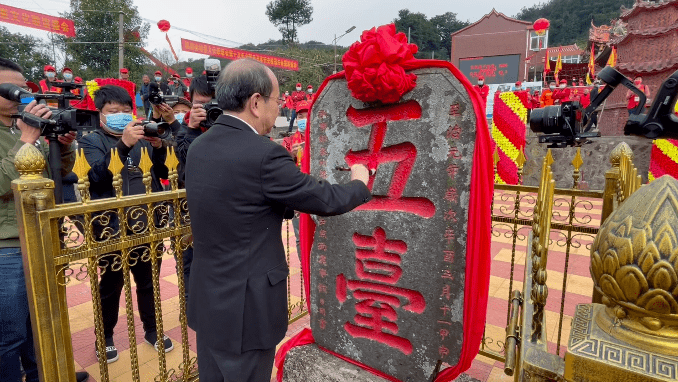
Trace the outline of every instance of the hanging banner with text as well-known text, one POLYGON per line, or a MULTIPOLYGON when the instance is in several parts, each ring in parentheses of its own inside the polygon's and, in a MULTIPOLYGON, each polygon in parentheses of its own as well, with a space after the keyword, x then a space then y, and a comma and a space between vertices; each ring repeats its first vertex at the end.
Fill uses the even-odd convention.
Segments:
POLYGON ((231 60, 235 60, 243 58, 250 58, 258 61, 268 66, 283 69, 295 71, 299 71, 299 61, 273 56, 260 54, 243 50, 223 47, 185 39, 182 38, 181 43, 183 51, 205 54, 215 57, 231 60))
POLYGON ((63 35, 67 37, 75 37, 74 24, 72 20, 48 15, 0 4, 0 22, 5 22, 22 26, 38 29, 63 35))

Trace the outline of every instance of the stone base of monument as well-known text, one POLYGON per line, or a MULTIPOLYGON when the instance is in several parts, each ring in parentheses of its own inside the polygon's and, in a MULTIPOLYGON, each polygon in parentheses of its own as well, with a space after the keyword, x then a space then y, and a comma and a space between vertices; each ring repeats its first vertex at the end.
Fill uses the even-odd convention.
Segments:
MULTIPOLYGON (((594 138, 591 143, 586 144, 581 147, 581 153, 584 163, 582 167, 582 175, 581 179, 589 190, 604 190, 605 173, 610 167, 609 157, 612 150, 621 142, 627 142, 634 154, 633 162, 642 178, 642 184, 647 183, 652 145, 652 140, 633 136, 606 136, 598 138, 594 138)), ((528 134, 525 155, 527 159, 523 173, 523 184, 529 186, 538 186, 540 181, 542 163, 547 151, 547 145, 538 143, 536 136, 530 130, 528 134)), ((573 188, 573 167, 571 163, 577 151, 575 147, 551 149, 554 160, 552 167, 557 188, 573 188)))
MULTIPOLYGON (((312 344, 293 348, 286 355, 284 367, 283 382, 305 382, 312 381, 335 382, 384 382, 385 380, 369 372, 324 351, 319 349, 317 345, 312 344)), ((461 374, 454 382, 480 382, 476 379, 472 378, 465 374, 461 374)))

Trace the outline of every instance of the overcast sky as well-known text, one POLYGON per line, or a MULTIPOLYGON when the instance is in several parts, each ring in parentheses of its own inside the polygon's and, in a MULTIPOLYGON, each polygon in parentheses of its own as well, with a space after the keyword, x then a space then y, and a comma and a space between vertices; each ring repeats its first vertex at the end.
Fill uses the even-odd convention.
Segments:
MULTIPOLYGON (((165 19, 175 26, 209 36, 197 36, 188 32, 170 29, 169 36, 180 59, 205 57, 199 54, 181 52, 181 37, 229 47, 237 46, 224 40, 240 43, 261 43, 281 37, 280 32, 270 22, 265 14, 266 6, 271 0, 165 0, 161 1, 143 0, 133 0, 142 17, 154 21, 165 19)), ((534 5, 540 0, 493 0, 475 1, 447 0, 312 0, 313 12, 313 21, 299 29, 298 34, 300 42, 313 40, 331 44, 335 34, 340 35, 352 26, 356 26, 355 30, 339 40, 338 45, 347 46, 359 39, 361 31, 392 22, 397 16, 400 9, 408 9, 412 12, 420 12, 430 17, 448 12, 456 13, 458 19, 474 22, 494 8, 508 16, 515 16, 522 7, 534 5)), ((8 5, 55 16, 70 9, 69 0, 0 0, 0 4, 8 5)), ((146 47, 149 51, 168 47, 164 34, 152 23, 146 47)), ((48 33, 0 22, 13 32, 29 33, 47 39, 48 33)))

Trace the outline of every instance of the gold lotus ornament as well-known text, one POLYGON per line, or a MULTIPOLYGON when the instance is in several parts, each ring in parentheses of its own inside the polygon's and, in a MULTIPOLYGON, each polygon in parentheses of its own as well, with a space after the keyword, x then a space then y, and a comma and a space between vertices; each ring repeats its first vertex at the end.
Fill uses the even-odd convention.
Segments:
POLYGON ((596 288, 603 296, 602 300, 606 307, 605 313, 596 317, 597 324, 616 338, 648 350, 674 355, 678 352, 678 180, 667 175, 652 183, 642 187, 628 198, 608 219, 602 226, 592 248, 590 269, 596 288))

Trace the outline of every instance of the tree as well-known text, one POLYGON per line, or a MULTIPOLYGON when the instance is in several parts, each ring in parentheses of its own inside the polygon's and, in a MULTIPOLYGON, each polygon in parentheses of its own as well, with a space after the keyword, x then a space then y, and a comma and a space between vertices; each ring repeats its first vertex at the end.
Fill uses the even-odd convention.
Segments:
MULTIPOLYGON (((128 32, 138 28, 141 42, 146 38, 150 29, 150 25, 143 22, 132 0, 80 0, 71 2, 71 11, 61 15, 74 21, 76 33, 76 38, 60 38, 60 43, 68 58, 65 64, 74 70, 75 75, 88 79, 99 77, 118 77, 118 62, 119 48, 117 43, 118 39, 119 12, 123 11, 123 29, 128 32)), ((123 66, 130 70, 130 80, 137 82, 141 81, 143 67, 147 59, 140 49, 142 43, 125 43, 124 48, 123 66)))
POLYGON ((24 35, 20 33, 12 33, 5 27, 0 26, 0 41, 4 42, 0 46, 0 57, 5 57, 11 59, 22 67, 24 76, 28 79, 37 82, 42 76, 44 65, 51 64, 51 59, 48 50, 48 46, 44 41, 29 35, 24 35))
POLYGON ((168 48, 164 48, 160 50, 156 50, 158 49, 152 51, 152 55, 156 57, 159 61, 168 66, 171 66, 177 63, 177 62, 174 57, 174 56, 168 48))
POLYGON ((311 22, 313 9, 309 0, 274 0, 269 3, 266 8, 266 14, 271 22, 278 27, 280 32, 282 33, 283 41, 290 43, 297 41, 297 26, 305 25, 311 22))
POLYGON ((418 58, 430 58, 433 52, 438 59, 450 59, 451 35, 452 33, 469 25, 469 23, 457 20, 455 13, 449 12, 442 15, 434 16, 429 20, 425 14, 421 13, 412 13, 407 9, 399 10, 398 17, 394 21, 397 30, 410 35, 410 42, 416 44, 419 48, 418 58))

